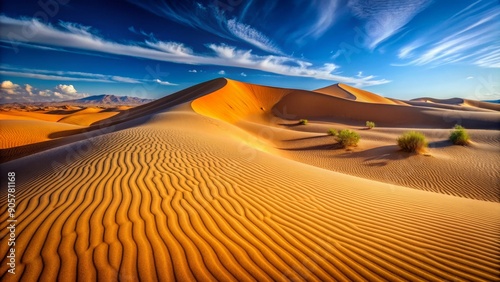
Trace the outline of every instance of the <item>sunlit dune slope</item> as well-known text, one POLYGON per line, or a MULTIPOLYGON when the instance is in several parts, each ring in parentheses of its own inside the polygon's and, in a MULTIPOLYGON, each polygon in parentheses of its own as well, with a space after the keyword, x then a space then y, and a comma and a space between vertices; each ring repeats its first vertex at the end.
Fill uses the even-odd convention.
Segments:
MULTIPOLYGON (((40 279, 70 281, 78 280, 207 281, 333 281, 416 281, 497 280, 500 274, 500 252, 499 248, 500 204, 455 197, 410 189, 333 172, 256 150, 244 141, 250 134, 227 122, 198 114, 186 106, 163 109, 123 123, 119 129, 10 162, 1 166, 2 171, 16 171, 17 180, 16 277, 22 280, 35 281, 40 279), (43 164, 34 170, 32 164, 43 164)), ((0 244, 0 274, 4 281, 13 278, 6 273, 7 244, 0 244)), ((7 213, 0 212, 0 237, 7 237, 7 213)), ((3 189, 0 206, 7 207, 3 189)))
POLYGON ((338 84, 339 87, 355 96, 357 98, 354 100, 361 102, 371 103, 388 104, 396 104, 405 105, 405 103, 401 101, 394 100, 386 98, 370 92, 343 84, 338 84))
POLYGON ((314 90, 315 92, 332 96, 360 102, 370 103, 389 104, 395 104, 406 105, 406 103, 398 100, 386 98, 370 92, 353 87, 343 84, 338 83, 333 85, 318 89, 314 90))
POLYGON ((81 126, 37 120, 2 120, 0 123, 0 149, 10 148, 23 145, 41 142, 43 141, 50 140, 50 135, 55 132, 65 132, 80 129, 81 126))
POLYGON ((335 84, 326 87, 314 90, 314 92, 320 93, 328 95, 347 99, 352 100, 356 100, 357 98, 356 96, 343 89, 338 85, 340 84, 335 84))
POLYGON ((264 116, 271 113, 272 107, 284 96, 294 90, 244 83, 232 80, 227 80, 227 85, 220 89, 193 101, 191 105, 196 112, 201 114, 233 123, 245 119, 255 119, 259 120, 264 116))

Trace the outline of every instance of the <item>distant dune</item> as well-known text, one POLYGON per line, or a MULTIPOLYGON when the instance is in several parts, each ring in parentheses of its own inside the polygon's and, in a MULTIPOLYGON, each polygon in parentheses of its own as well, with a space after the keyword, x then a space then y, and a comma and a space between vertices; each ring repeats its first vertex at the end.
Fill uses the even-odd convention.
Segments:
MULTIPOLYGON (((157 100, 130 108, 73 107, 31 110, 21 109, 0 112, 1 172, 16 171, 16 279, 30 281, 45 280, 162 281, 286 281, 290 280, 343 281, 497 281, 500 276, 500 152, 500 113, 490 105, 468 100, 432 101, 398 101, 342 84, 311 91, 262 86, 221 78, 202 83, 157 100), (431 142, 425 155, 400 152, 394 140, 409 129, 422 131, 431 142), (339 148, 334 138, 325 134, 329 128, 354 130, 362 136, 359 145, 348 150, 339 148), (454 124, 461 124, 469 130, 472 142, 469 146, 453 146, 447 139, 454 124), (364 127, 366 119, 378 125, 369 131, 364 127), (309 119, 308 125, 299 125, 299 119, 309 119)), ((0 193, 0 237, 7 237, 7 190, 0 193)), ((8 245, 1 243, 1 280, 13 279, 6 273, 8 245)))

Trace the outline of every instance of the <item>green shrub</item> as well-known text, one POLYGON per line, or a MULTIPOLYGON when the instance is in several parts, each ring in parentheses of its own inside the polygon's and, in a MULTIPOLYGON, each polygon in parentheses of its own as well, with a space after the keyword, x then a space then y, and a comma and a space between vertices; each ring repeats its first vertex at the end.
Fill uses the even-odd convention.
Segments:
POLYGON ((299 122, 299 124, 303 125, 307 125, 308 121, 307 119, 300 119, 299 122))
POLYGON ((454 130, 455 131, 452 131, 449 137, 449 140, 452 141, 453 144, 458 145, 467 145, 469 142, 470 137, 465 128, 459 125, 455 125, 454 130))
POLYGON ((428 143, 427 142, 425 135, 419 132, 411 131, 405 133, 397 139, 398 146, 403 150, 409 152, 419 152, 426 148, 428 143))
POLYGON ((375 127, 375 123, 371 121, 366 121, 366 128, 367 126, 370 130, 371 129, 375 127))
POLYGON ((353 131, 346 129, 339 131, 337 137, 338 142, 342 145, 342 147, 346 148, 350 146, 357 146, 358 141, 359 143, 360 138, 359 134, 353 131))
POLYGON ((339 133, 338 132, 336 129, 329 129, 327 132, 328 135, 335 136, 339 133))

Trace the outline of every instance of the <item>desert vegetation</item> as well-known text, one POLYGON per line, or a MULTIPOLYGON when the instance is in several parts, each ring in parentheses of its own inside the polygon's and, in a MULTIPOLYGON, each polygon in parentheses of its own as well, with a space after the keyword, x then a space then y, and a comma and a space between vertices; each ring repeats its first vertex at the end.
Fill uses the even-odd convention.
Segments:
POLYGON ((329 129, 327 132, 327 134, 333 136, 337 136, 338 134, 338 130, 334 129, 329 129))
POLYGON ((371 129, 375 127, 375 123, 372 121, 366 121, 366 127, 369 129, 371 129))
POLYGON ((358 143, 360 139, 360 135, 356 132, 348 129, 345 129, 338 132, 337 139, 340 145, 345 148, 352 146, 357 146, 358 143))
POLYGON ((300 125, 307 125, 308 121, 307 119, 300 119, 299 122, 300 125))
POLYGON ((420 152, 425 148, 427 147, 428 143, 424 134, 414 131, 410 131, 405 133, 397 139, 397 143, 400 148, 404 151, 409 152, 420 152))
POLYGON ((458 145, 467 145, 469 142, 470 138, 468 133, 464 127, 460 125, 455 125, 454 128, 449 137, 449 139, 453 144, 458 145))

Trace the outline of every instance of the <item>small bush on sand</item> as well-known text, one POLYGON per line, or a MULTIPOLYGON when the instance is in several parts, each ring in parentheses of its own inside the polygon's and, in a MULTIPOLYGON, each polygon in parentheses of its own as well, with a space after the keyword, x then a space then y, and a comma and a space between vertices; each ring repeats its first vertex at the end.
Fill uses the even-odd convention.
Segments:
POLYGON ((299 124, 303 125, 307 125, 308 121, 307 119, 300 119, 299 122, 299 124))
POLYGON ((465 128, 459 125, 455 125, 454 130, 455 131, 452 131, 449 137, 449 140, 453 142, 453 144, 458 145, 467 145, 469 142, 470 137, 465 128))
POLYGON ((371 129, 375 127, 375 123, 371 121, 366 121, 366 128, 367 126, 370 130, 371 129))
POLYGON ((405 133, 397 139, 397 142, 399 146, 403 151, 412 152, 420 152, 425 148, 426 148, 428 143, 427 142, 425 135, 419 132, 411 131, 405 133))
POLYGON ((360 138, 359 134, 353 131, 346 129, 339 131, 337 137, 338 142, 342 145, 342 147, 346 148, 350 146, 357 146, 358 141, 359 143, 360 138))
POLYGON ((329 129, 327 132, 328 135, 335 136, 339 133, 338 132, 336 129, 329 129))

